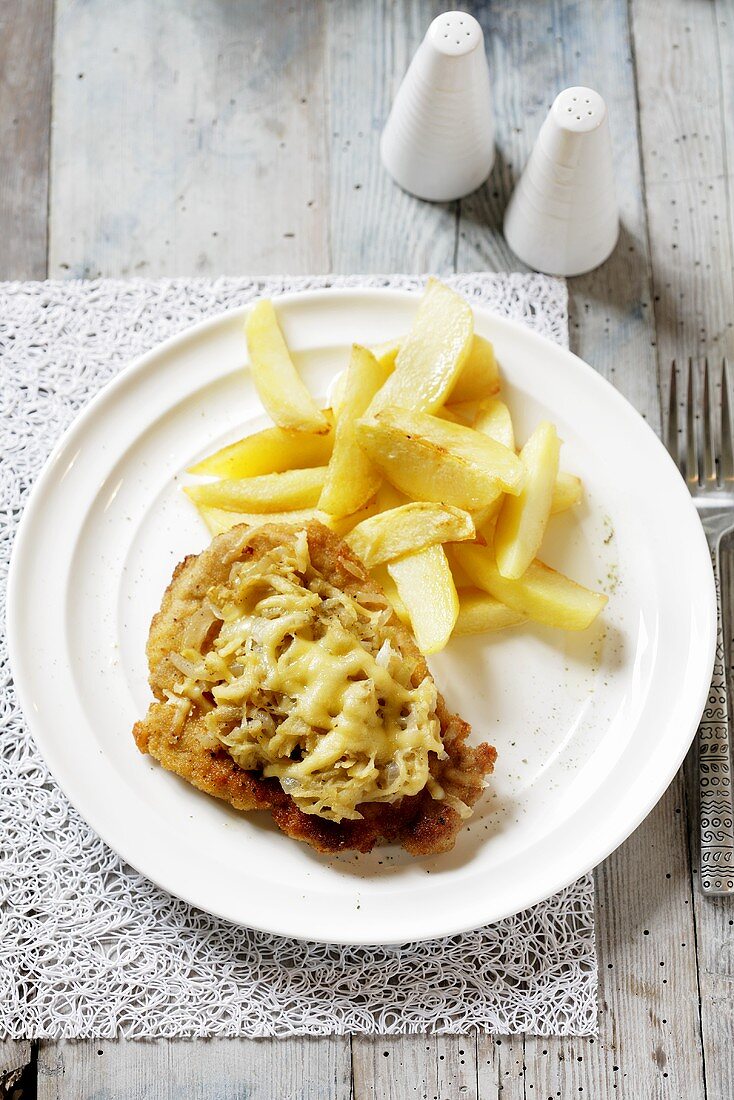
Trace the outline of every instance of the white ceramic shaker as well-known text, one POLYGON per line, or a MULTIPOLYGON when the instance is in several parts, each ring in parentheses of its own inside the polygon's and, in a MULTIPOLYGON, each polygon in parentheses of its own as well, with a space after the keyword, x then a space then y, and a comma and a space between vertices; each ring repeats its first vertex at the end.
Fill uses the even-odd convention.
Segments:
POLYGON ((541 128, 533 150, 510 200, 504 220, 504 233, 511 250, 531 268, 549 274, 572 276, 592 270, 606 260, 615 247, 619 230, 618 208, 615 195, 611 144, 606 104, 600 95, 588 87, 570 87, 557 96, 541 128))
POLYGON ((450 201, 470 193, 483 183, 491 171, 494 160, 494 131, 489 74, 481 26, 473 16, 461 11, 450 11, 438 16, 431 24, 400 86, 381 138, 381 156, 385 168, 403 189, 422 199, 433 201, 450 201))

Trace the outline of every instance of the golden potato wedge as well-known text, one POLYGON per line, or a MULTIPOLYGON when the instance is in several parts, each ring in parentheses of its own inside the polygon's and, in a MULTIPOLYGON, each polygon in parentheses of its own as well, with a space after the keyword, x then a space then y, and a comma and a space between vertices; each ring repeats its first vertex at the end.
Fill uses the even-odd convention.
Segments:
POLYGON ((419 305, 413 326, 400 345, 395 362, 395 369, 369 405, 369 414, 374 415, 380 410, 393 405, 433 412, 443 404, 463 367, 472 345, 473 331, 473 315, 468 303, 457 294, 436 279, 430 279, 419 305))
POLYGON ((515 442, 514 431, 510 412, 506 404, 498 398, 490 397, 479 403, 472 425, 475 430, 483 433, 499 442, 504 446, 513 451, 515 450, 515 442))
POLYGON ((346 541, 368 569, 437 544, 470 540, 475 537, 475 528, 471 517, 467 512, 448 506, 425 502, 412 502, 380 513, 359 523, 346 537, 346 541))
POLYGON ((428 414, 389 407, 373 417, 362 418, 357 425, 360 443, 393 485, 414 499, 431 500, 472 511, 486 507, 503 491, 520 493, 525 470, 515 454, 488 437, 462 425, 450 423, 428 414))
MULTIPOLYGON (((256 432, 222 448, 188 469, 189 474, 230 478, 241 478, 285 471, 291 469, 327 465, 332 453, 334 441, 333 429, 323 434, 299 432, 273 427, 256 432)), ((324 409, 323 414, 330 426, 334 423, 331 409, 324 409)))
POLYGON ((371 575, 381 587, 399 619, 410 628, 410 617, 404 603, 400 597, 397 586, 388 571, 386 565, 380 565, 371 570, 371 575))
POLYGON ((375 512, 369 508, 361 510, 353 516, 339 518, 331 516, 315 508, 302 509, 270 513, 258 513, 252 512, 240 513, 198 504, 198 510, 212 534, 216 535, 229 530, 233 527, 242 524, 253 527, 272 523, 305 524, 314 518, 343 537, 355 526, 375 512))
POLYGON ((410 498, 397 489, 388 481, 383 481, 376 495, 375 500, 378 512, 382 512, 397 508, 410 502, 410 498))
POLYGON ((504 494, 499 494, 496 499, 486 506, 471 513, 477 532, 482 532, 484 528, 498 517, 504 498, 504 494))
POLYGON ((460 564, 453 553, 453 549, 450 545, 445 548, 447 557, 457 591, 474 587, 472 580, 460 564))
POLYGON ((264 299, 254 304, 245 321, 245 330, 254 384, 266 410, 279 427, 289 430, 325 434, 331 429, 327 419, 319 410, 300 377, 292 361, 271 300, 264 299))
POLYGON ((514 610, 535 621, 566 630, 583 630, 592 624, 609 600, 605 595, 589 590, 537 560, 532 562, 520 579, 509 579, 502 576, 497 566, 493 547, 489 546, 458 544, 452 548, 452 555, 474 584, 514 610))
POLYGON ((464 423, 458 415, 450 408, 446 406, 441 406, 434 415, 438 418, 451 423, 460 424, 464 423))
POLYGON ((526 621, 526 616, 510 608, 480 588, 458 588, 459 604, 459 613, 454 630, 454 635, 463 635, 497 631, 526 621))
POLYGON ((212 535, 217 535, 225 532, 240 524, 255 527, 271 523, 284 523, 305 524, 314 519, 320 519, 324 522, 325 517, 314 508, 273 513, 235 512, 205 505, 197 505, 198 510, 212 535))
POLYGON ((583 492, 583 485, 580 477, 559 471, 554 488, 551 509, 552 514, 560 513, 569 509, 579 502, 582 498, 583 492))
POLYGON ((554 487, 558 472, 560 442, 555 427, 548 422, 542 422, 528 439, 520 454, 526 474, 522 492, 517 496, 506 495, 497 519, 494 542, 497 566, 504 577, 514 579, 520 578, 536 556, 542 542, 551 510, 554 487))
POLYGON ((272 513, 313 507, 317 505, 326 478, 327 466, 299 470, 293 470, 241 479, 226 479, 209 483, 184 487, 185 491, 197 506, 204 505, 236 512, 272 513))
POLYGON ((466 426, 472 427, 475 418, 478 402, 459 402, 457 403, 449 403, 443 406, 435 415, 440 415, 441 412, 446 411, 451 415, 447 419, 460 423, 466 426))
POLYGON ((373 498, 366 506, 351 514, 340 517, 334 516, 325 512, 319 511, 317 518, 341 537, 345 537, 356 526, 363 521, 378 513, 377 499, 373 498))
MULTIPOLYGON (((387 342, 370 349, 376 360, 380 369, 380 379, 379 386, 383 385, 394 369, 395 361, 399 347, 398 342, 387 342)), ((337 376, 331 392, 330 399, 335 415, 340 415, 345 393, 347 377, 347 368, 337 376)))
POLYGON ((479 400, 497 393, 500 389, 500 375, 493 347, 490 341, 478 335, 474 335, 470 351, 456 380, 446 400, 451 403, 467 402, 479 400))
POLYGON ((424 655, 436 653, 445 647, 452 633, 459 611, 459 601, 449 564, 443 546, 435 545, 415 554, 411 554, 387 564, 387 570, 397 587, 399 597, 407 610, 418 647, 424 655))
POLYGON ((387 341, 370 349, 387 377, 391 374, 395 367, 396 360, 400 347, 400 341, 387 341))
POLYGON ((365 411, 374 395, 385 380, 385 370, 368 349, 354 344, 347 372, 343 398, 336 426, 333 452, 327 470, 326 480, 319 502, 319 507, 330 514, 338 516, 349 515, 365 505, 378 489, 383 476, 357 440, 355 422, 365 411))

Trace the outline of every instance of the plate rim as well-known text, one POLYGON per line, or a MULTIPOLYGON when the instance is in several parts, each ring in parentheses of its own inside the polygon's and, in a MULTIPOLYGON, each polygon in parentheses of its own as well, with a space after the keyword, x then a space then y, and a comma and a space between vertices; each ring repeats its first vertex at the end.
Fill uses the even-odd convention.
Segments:
MULTIPOLYGON (((158 358, 224 324, 245 316, 262 294, 248 302, 207 317, 170 336, 123 366, 73 419, 51 451, 28 495, 12 547, 7 584, 6 629, 11 670, 17 697, 36 746, 52 776, 68 800, 96 834, 131 867, 165 891, 198 909, 205 908, 201 902, 179 887, 175 889, 140 867, 137 857, 130 858, 124 838, 108 838, 114 829, 91 819, 53 767, 46 752, 41 718, 37 719, 22 676, 17 673, 22 666, 17 625, 21 619, 19 584, 24 548, 36 509, 61 457, 75 437, 120 388, 129 385, 158 358)), ((699 657, 701 678, 694 705, 692 691, 686 699, 689 704, 685 722, 679 721, 679 728, 689 730, 681 739, 676 754, 666 756, 667 766, 662 769, 653 793, 636 803, 635 812, 607 836, 581 868, 562 876, 540 892, 525 889, 526 898, 489 918, 493 923, 540 903, 591 871, 623 843, 659 802, 679 769, 696 734, 709 692, 717 640, 717 606, 715 582, 706 537, 689 493, 673 461, 657 434, 620 391, 578 355, 515 319, 498 314, 479 302, 469 301, 472 309, 500 326, 568 358, 604 395, 627 414, 633 413, 680 483, 679 496, 698 529, 697 538, 701 552, 700 582, 705 570, 707 595, 705 610, 708 644, 699 657)), ((384 945, 432 940, 473 930, 487 922, 473 919, 468 922, 453 921, 416 936, 382 937, 373 940, 358 936, 321 937, 294 927, 287 919, 263 925, 225 911, 220 907, 206 907, 205 911, 240 926, 293 939, 344 945, 384 945)), ((324 287, 273 295, 274 300, 287 304, 323 298, 363 297, 418 300, 422 289, 353 286, 349 287, 324 287)))

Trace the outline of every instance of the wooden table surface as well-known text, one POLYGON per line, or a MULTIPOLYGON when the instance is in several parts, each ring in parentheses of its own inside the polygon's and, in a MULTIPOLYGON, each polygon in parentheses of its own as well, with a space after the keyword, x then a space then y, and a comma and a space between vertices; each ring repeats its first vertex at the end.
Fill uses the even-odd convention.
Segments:
MULTIPOLYGON (((726 151, 734 149, 734 7, 729 0, 499 0, 466 4, 484 26, 494 87, 498 150, 496 167, 486 187, 459 203, 424 204, 396 190, 379 165, 378 136, 399 81, 431 18, 447 4, 418 0, 4 0, 0 4, 0 278, 16 278, 352 272, 510 270, 520 267, 501 237, 501 217, 510 191, 555 92, 570 84, 588 84, 602 92, 609 106, 623 227, 617 251, 599 271, 570 281, 572 346, 659 427, 661 382, 671 359, 732 352, 734 179, 726 151)), ((48 1100, 177 1099, 432 1100, 552 1100, 574 1096, 729 1100, 734 1094, 734 904, 702 899, 697 886, 696 789, 690 761, 642 827, 596 871, 600 1011, 598 1039, 367 1037, 287 1040, 0 1042, 0 1093, 48 1100)))

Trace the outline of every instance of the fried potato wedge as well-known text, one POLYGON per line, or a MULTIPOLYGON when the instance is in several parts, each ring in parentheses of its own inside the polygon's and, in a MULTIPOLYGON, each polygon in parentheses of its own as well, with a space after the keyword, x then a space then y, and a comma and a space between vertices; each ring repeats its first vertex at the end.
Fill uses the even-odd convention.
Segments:
POLYGON ((397 508, 410 502, 410 498, 397 489, 388 481, 383 481, 375 497, 376 511, 382 512, 397 508))
MULTIPOLYGON (((375 358, 380 369, 380 381, 378 385, 382 386, 394 369, 395 361, 399 347, 397 342, 393 341, 384 343, 370 349, 375 358)), ((338 374, 332 387, 330 397, 331 402, 334 413, 339 417, 343 405, 347 379, 347 368, 338 374)))
POLYGON ((537 560, 531 563, 520 579, 504 578, 497 567, 493 546, 457 545, 451 549, 453 556, 474 584, 514 610, 535 621, 566 630, 584 630, 592 624, 608 602, 607 597, 582 586, 537 560))
POLYGON ((521 577, 539 551, 551 511, 554 487, 558 473, 560 442, 555 427, 546 420, 537 427, 520 452, 526 475, 522 491, 518 496, 505 496, 496 524, 494 543, 497 565, 503 577, 514 579, 521 577))
POLYGON ((438 418, 456 424, 467 424, 451 407, 443 406, 438 409, 434 415, 438 418))
POLYGON ((447 398, 450 403, 466 402, 480 400, 500 391, 500 375, 493 347, 490 341, 475 334, 469 353, 447 398))
POLYGON ((243 524, 247 526, 254 527, 272 523, 305 524, 314 519, 324 522, 324 516, 315 508, 271 513, 235 512, 205 505, 198 505, 198 510, 203 519, 213 536, 229 531, 234 527, 243 524))
POLYGON ((562 513, 581 501, 583 494, 583 483, 578 476, 559 471, 554 487, 551 508, 551 514, 562 513))
POLYGON ((326 434, 330 429, 329 422, 318 408, 299 375, 289 353, 271 299, 264 299, 254 304, 245 321, 245 331, 254 383, 263 405, 276 424, 282 428, 296 431, 326 434))
MULTIPOLYGON (((334 433, 332 429, 323 434, 315 434, 272 427, 259 431, 223 448, 191 467, 188 472, 195 475, 215 476, 222 478, 241 478, 280 472, 296 468, 304 468, 324 465, 328 463, 332 453, 334 442, 334 433)), ((323 414, 330 426, 334 423, 331 409, 324 409, 323 414)))
POLYGON ((397 586, 395 582, 387 570, 387 566, 383 564, 370 571, 371 575, 381 587, 399 619, 410 628, 411 623, 408 611, 399 594, 397 586))
POLYGON ((396 360, 400 347, 399 341, 387 341, 370 349, 387 378, 391 374, 395 367, 396 360))
POLYGON ((474 539, 476 532, 472 518, 467 512, 448 506, 425 502, 412 502, 380 513, 359 523, 344 539, 368 569, 438 544, 474 539))
POLYGON ((393 405, 433 412, 443 404, 460 373, 472 347, 473 331, 473 315, 468 303, 452 290, 437 280, 430 279, 419 305, 412 328, 401 343, 395 361, 395 369, 370 404, 369 413, 374 416, 380 410, 393 405))
POLYGON ((383 476, 358 441, 355 422, 364 413, 373 397, 386 378, 386 370, 368 349, 354 344, 346 376, 344 392, 336 427, 333 452, 328 465, 325 483, 318 505, 324 511, 337 516, 349 515, 365 505, 378 489, 383 476))
POLYGON ((459 604, 459 613, 454 630, 454 635, 474 634, 497 631, 526 621, 526 617, 521 613, 510 608, 486 592, 474 587, 458 588, 459 604))
POLYGON ((223 533, 234 527, 242 524, 253 527, 274 523, 295 524, 306 524, 314 519, 322 523, 340 536, 344 536, 355 526, 374 513, 374 509, 366 508, 351 516, 338 518, 322 512, 315 508, 269 513, 256 513, 252 512, 240 513, 199 504, 198 510, 212 535, 223 533))
POLYGON ((185 487, 185 491, 197 506, 204 505, 236 512, 269 513, 316 507, 326 479, 327 466, 300 470, 294 470, 240 479, 226 479, 209 483, 185 487))
POLYGON ((445 647, 454 628, 459 611, 459 600, 450 567, 443 546, 435 545, 415 554, 411 554, 387 564, 387 571, 395 583, 400 599, 407 610, 418 647, 425 656, 436 653, 445 647))
POLYGON ((494 528, 493 522, 498 516, 504 500, 504 494, 499 494, 490 504, 471 513, 477 532, 481 534, 488 524, 492 523, 492 531, 494 528))
POLYGON ((515 438, 511 415, 508 407, 502 400, 494 397, 490 397, 479 403, 472 425, 475 430, 483 433, 499 442, 504 446, 513 451, 515 450, 515 438))
POLYGON ((465 426, 451 423, 431 415, 397 408, 387 408, 373 417, 362 418, 357 424, 359 442, 393 485, 414 499, 437 501, 470 511, 481 509, 492 503, 502 491, 519 494, 524 476, 524 466, 515 454, 492 439, 465 426))

